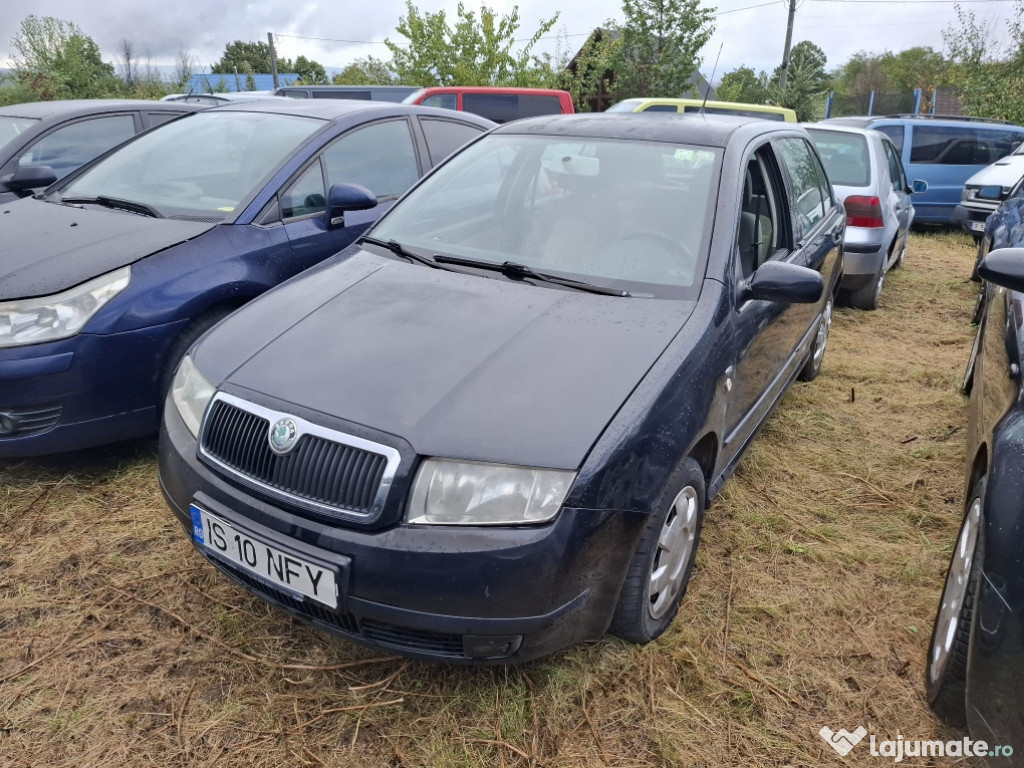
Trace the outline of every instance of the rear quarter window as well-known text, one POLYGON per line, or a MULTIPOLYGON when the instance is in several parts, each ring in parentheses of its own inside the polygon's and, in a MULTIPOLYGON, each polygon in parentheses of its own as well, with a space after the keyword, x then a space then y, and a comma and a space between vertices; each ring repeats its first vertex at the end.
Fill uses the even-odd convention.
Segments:
POLYGON ((562 114, 561 105, 557 96, 552 95, 471 93, 463 93, 462 101, 464 111, 475 113, 499 123, 503 123, 523 118, 551 114, 562 114))
POLYGON ((987 165, 1009 154, 1020 145, 1024 137, 1024 133, 1014 130, 994 129, 968 125, 959 126, 913 125, 911 137, 911 162, 947 165, 987 165))

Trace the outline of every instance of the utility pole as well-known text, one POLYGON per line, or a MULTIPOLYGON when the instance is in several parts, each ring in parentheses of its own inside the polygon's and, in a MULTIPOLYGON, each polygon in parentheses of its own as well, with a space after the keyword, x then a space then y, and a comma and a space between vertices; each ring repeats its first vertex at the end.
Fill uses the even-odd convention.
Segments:
MULTIPOLYGON (((277 60, 273 37, 273 33, 269 32, 267 33, 270 54, 271 68, 273 80, 273 84, 275 91, 279 86, 279 81, 277 65, 277 60)), ((788 37, 787 39, 787 55, 788 53, 788 37)))
POLYGON ((788 71, 790 63, 790 56, 795 13, 796 9, 796 0, 789 0, 788 18, 783 59, 781 67, 780 84, 780 88, 784 91, 786 87, 788 79, 788 71))

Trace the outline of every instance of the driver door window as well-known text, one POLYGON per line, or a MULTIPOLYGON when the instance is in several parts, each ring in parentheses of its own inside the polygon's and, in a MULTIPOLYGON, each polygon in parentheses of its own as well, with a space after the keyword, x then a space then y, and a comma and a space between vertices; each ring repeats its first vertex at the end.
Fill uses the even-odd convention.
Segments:
POLYGON ((773 255, 779 246, 780 234, 778 210, 765 160, 760 151, 749 160, 745 174, 737 243, 737 253, 743 279, 750 277, 756 269, 773 255))

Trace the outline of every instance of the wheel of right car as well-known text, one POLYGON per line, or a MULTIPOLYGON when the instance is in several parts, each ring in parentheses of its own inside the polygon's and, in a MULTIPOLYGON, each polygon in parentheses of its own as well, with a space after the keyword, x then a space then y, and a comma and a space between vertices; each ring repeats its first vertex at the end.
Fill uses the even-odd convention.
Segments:
POLYGON ((670 625, 675 616, 691 575, 700 538, 705 502, 705 478, 700 466, 694 459, 686 459, 675 472, 658 502, 630 562, 610 629, 611 633, 629 642, 645 644, 659 637, 670 625))
POLYGON ((972 620, 979 584, 984 538, 983 525, 984 519, 983 508, 986 484, 982 478, 975 485, 952 555, 930 642, 926 667, 926 690, 929 703, 937 715, 948 724, 955 727, 963 727, 966 723, 966 707, 965 700, 968 656, 972 620))
POLYGON ((886 272, 883 264, 875 278, 871 283, 857 290, 850 292, 848 302, 851 307, 862 310, 872 311, 877 309, 886 275, 886 272))

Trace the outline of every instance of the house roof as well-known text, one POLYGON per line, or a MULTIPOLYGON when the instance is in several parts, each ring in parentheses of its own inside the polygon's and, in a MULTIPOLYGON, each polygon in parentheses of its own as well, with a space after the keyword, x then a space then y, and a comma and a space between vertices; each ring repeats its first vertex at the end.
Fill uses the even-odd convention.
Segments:
MULTIPOLYGON (((257 74, 251 75, 255 82, 255 87, 251 89, 246 88, 249 76, 243 73, 237 75, 233 74, 195 74, 190 77, 187 83, 183 88, 184 92, 203 93, 217 92, 219 89, 225 89, 229 92, 252 90, 258 90, 273 91, 274 87, 273 74, 257 74), (218 85, 223 82, 223 88, 218 85)), ((278 77, 280 86, 292 85, 299 79, 299 75, 295 73, 279 73, 278 77)))

